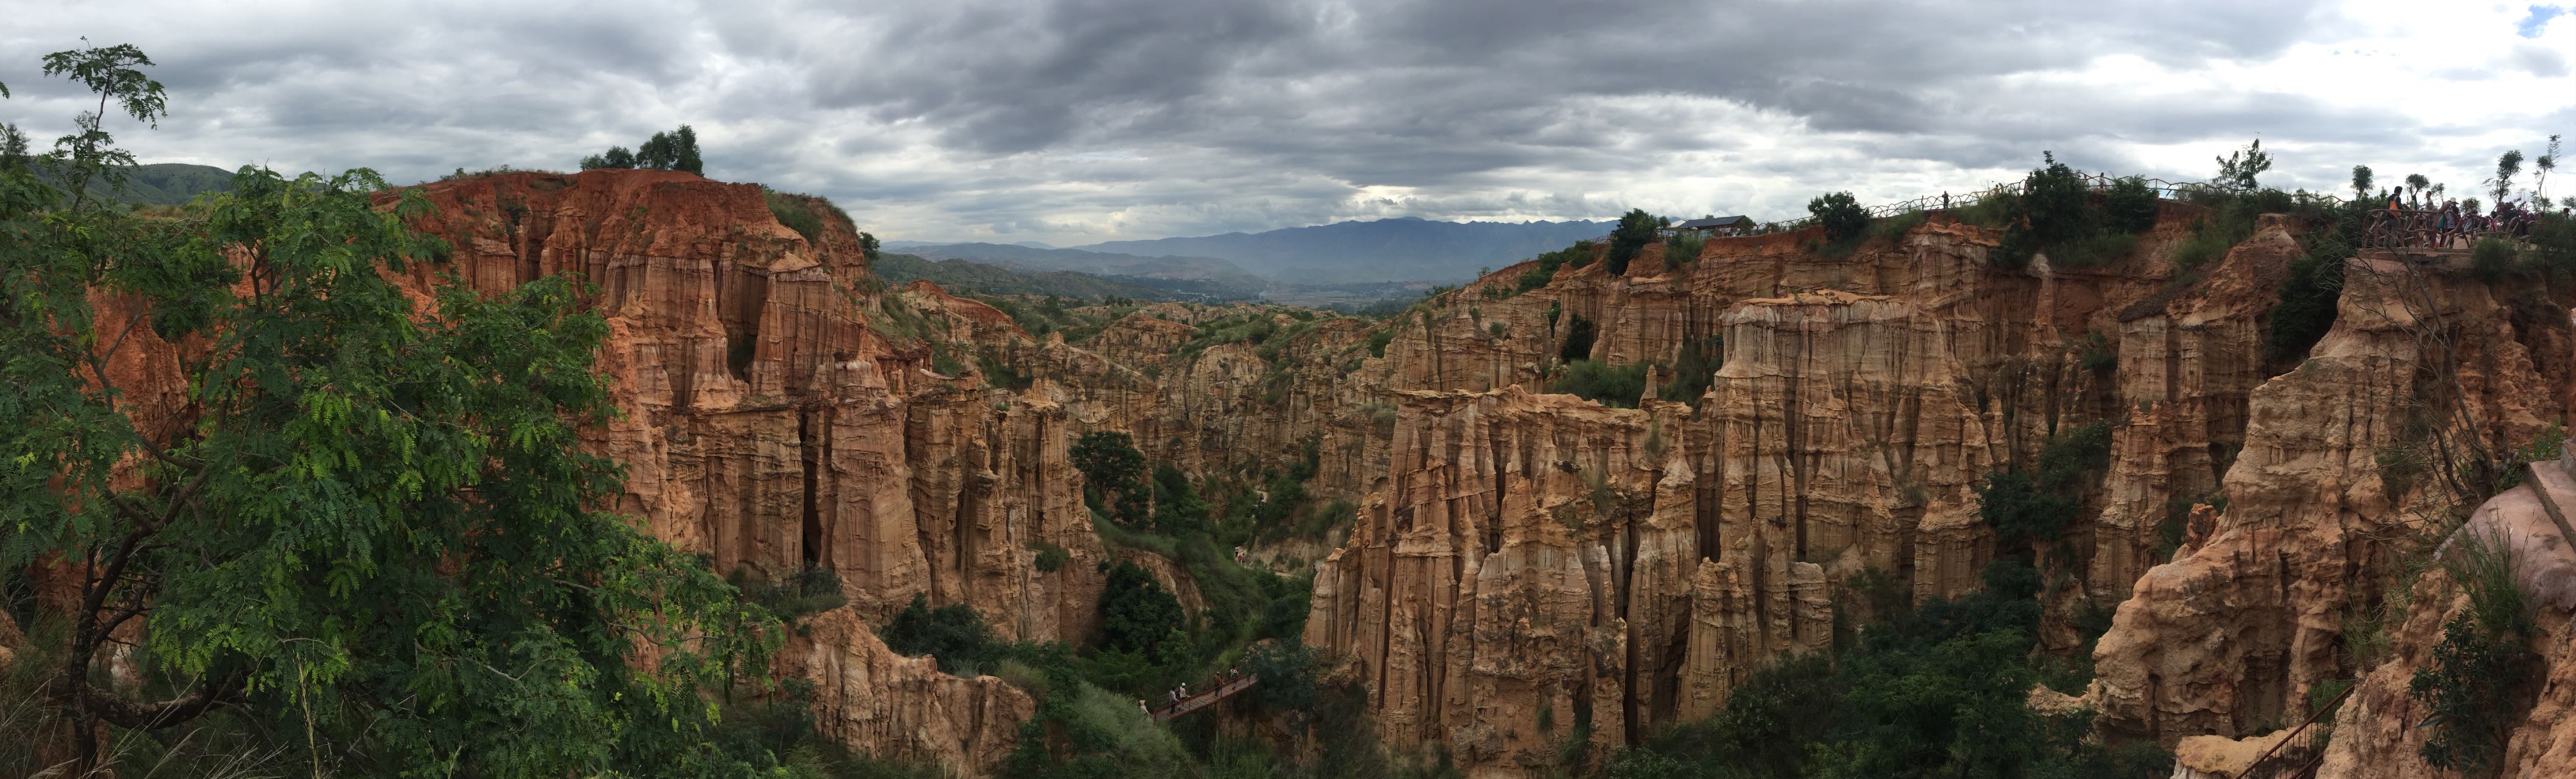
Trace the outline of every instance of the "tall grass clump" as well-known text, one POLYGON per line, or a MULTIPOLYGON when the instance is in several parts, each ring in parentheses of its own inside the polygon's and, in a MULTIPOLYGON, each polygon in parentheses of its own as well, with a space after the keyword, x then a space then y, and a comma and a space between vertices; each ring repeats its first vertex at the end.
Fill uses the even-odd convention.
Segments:
POLYGON ((2440 564, 2467 597, 2469 604, 2447 624, 2428 664, 2414 673, 2408 688, 2410 697, 2427 712, 2420 726, 2433 732, 2417 752, 2429 765, 2469 776, 2489 776, 2496 771, 2513 728, 2528 705, 2537 658, 2528 645, 2535 631, 2527 600, 2517 584, 2511 550, 2501 531, 2474 527, 2456 535, 2440 564))

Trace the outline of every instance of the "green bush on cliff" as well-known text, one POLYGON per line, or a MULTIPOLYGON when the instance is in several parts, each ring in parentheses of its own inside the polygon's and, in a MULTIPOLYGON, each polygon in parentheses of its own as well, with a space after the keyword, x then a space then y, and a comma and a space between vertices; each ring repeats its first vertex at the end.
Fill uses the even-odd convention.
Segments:
POLYGON ((1656 240, 1664 221, 1640 209, 1633 209, 1619 220, 1610 237, 1610 243, 1603 260, 1605 270, 1612 276, 1623 276, 1632 260, 1649 244, 1656 240))
POLYGON ((1071 462, 1085 478, 1084 494, 1087 505, 1095 511, 1101 511, 1124 523, 1142 522, 1149 519, 1151 493, 1146 482, 1146 457, 1133 446, 1133 439, 1126 433, 1114 431, 1090 431, 1081 436, 1069 451, 1071 462))
POLYGON ((1870 228, 1870 218, 1866 209, 1859 205, 1852 193, 1844 191, 1821 195, 1811 199, 1806 207, 1815 223, 1821 228, 1825 239, 1830 244, 1847 244, 1861 237, 1870 228))
POLYGON ((1551 392, 1574 395, 1609 407, 1628 408, 1636 406, 1645 391, 1649 363, 1611 364, 1588 360, 1576 360, 1565 364, 1550 385, 1551 392))
POLYGON ((933 656, 941 670, 950 673, 970 673, 999 658, 1004 648, 995 640, 987 623, 975 609, 961 602, 930 609, 926 594, 917 592, 907 607, 896 614, 879 633, 890 650, 909 656, 933 656))
POLYGON ((2093 740, 2089 712, 2066 716, 2044 715, 2026 706, 2029 692, 2041 677, 2030 659, 2040 621, 2040 572, 2011 559, 1997 559, 1984 574, 1984 589, 1957 599, 1933 598, 1912 611, 1868 628, 1853 647, 1788 659, 1763 668, 1732 692, 1722 713, 1650 735, 1611 758, 1608 774, 1616 779, 1660 779, 1684 777, 1981 777, 2074 776, 2146 779, 2171 773, 2172 760, 2149 744, 2113 747, 2093 740))
POLYGON ((2457 533, 2441 563, 2447 575, 2468 596, 2469 606, 2447 623, 2428 663, 2410 678, 2409 696, 2427 712, 2420 726, 2432 730, 2418 754, 2431 766, 2469 776, 2486 776, 2496 768, 2513 730, 2529 705, 2538 658, 2528 647, 2535 630, 2527 600, 2517 584, 2511 549, 2502 533, 2468 528, 2457 533))

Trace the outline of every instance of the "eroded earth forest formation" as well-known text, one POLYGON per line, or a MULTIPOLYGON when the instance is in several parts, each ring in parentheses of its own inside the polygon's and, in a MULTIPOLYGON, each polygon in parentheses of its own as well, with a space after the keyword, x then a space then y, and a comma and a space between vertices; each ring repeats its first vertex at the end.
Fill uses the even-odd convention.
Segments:
MULTIPOLYGON (((2545 216, 2526 235, 2434 242, 2385 240, 2372 208, 2254 184, 2165 193, 2089 183, 2049 161, 2013 197, 1756 235, 1675 238, 1644 222, 1366 316, 1282 306, 980 295, 878 279, 876 241, 825 199, 600 160, 576 174, 501 170, 398 188, 364 175, 289 179, 254 167, 197 205, 136 210, 81 195, 121 162, 97 139, 0 162, 0 323, 8 330, 7 619, 0 619, 0 774, 47 770, 475 775, 2152 776, 2238 776, 2259 758, 2283 776, 2555 775, 2576 770, 2572 475, 2559 444, 2576 385, 2576 224, 2545 216), (1164 718, 1163 709, 1244 678, 1253 683, 1164 718)), ((148 118, 159 90, 102 79, 105 111, 148 118)))

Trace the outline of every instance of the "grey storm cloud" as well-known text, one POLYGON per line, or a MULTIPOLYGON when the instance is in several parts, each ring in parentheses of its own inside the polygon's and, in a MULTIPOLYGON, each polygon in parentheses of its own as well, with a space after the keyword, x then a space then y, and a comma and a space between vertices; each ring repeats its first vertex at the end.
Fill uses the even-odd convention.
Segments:
MULTIPOLYGON (((136 44, 155 56, 175 110, 159 129, 118 131, 144 159, 327 170, 369 165, 397 181, 427 180, 453 168, 566 167, 582 155, 687 121, 699 129, 712 176, 830 195, 877 233, 897 238, 1092 241, 1277 228, 1351 218, 1600 219, 1636 205, 1673 213, 1795 211, 1813 193, 1843 188, 1887 197, 1980 186, 2034 165, 2043 149, 2081 166, 2178 178, 2206 175, 2205 155, 2258 136, 2345 155, 2282 171, 2283 182, 2326 188, 2351 160, 2447 166, 2493 152, 2424 140, 2462 129, 2313 93, 2303 78, 2248 81, 2241 73, 2294 55, 2303 45, 2371 35, 2369 22, 2320 2, 1996 3, 1454 0, 948 0, 778 3, 96 4, 0 0, 0 79, 17 92, 0 114, 48 138, 83 106, 70 86, 35 73, 39 54, 91 42, 136 44), (2101 88, 2085 75, 2108 62, 2148 75, 2145 88, 2101 88)), ((2566 76, 2564 40, 2539 27, 2439 77, 2566 76)), ((2515 113, 2536 139, 2565 101, 2515 113)))

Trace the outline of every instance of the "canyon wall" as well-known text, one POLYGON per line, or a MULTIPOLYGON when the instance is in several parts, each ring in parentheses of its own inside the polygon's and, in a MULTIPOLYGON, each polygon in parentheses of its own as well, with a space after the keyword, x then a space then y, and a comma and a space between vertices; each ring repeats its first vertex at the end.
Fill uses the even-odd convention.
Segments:
POLYGON ((1384 474, 1367 480, 1360 526, 1319 571, 1308 636, 1382 691, 1372 701, 1389 742, 1443 749, 1472 775, 1531 775, 1553 765, 1568 729, 1539 724, 1577 710, 1598 742, 1717 712, 1728 689, 1774 657, 1824 647, 1852 577, 1881 571, 1918 599, 1970 592, 1996 549, 1975 497, 1988 472, 2029 465, 2051 438, 2096 423, 2108 431, 2110 462, 2081 485, 2083 520, 2039 549, 2042 568, 2061 576, 2042 644, 2060 652, 2081 646, 2071 615, 2119 606, 2095 656, 2101 678, 2090 697, 2110 731, 2167 742, 2202 733, 2234 736, 2277 725, 2316 680, 2355 674, 2337 631, 2389 571, 2389 534, 2423 511, 2419 494, 2384 494, 2379 457, 2402 444, 2427 397, 2419 317, 2431 317, 2449 345, 2440 367, 2487 440, 2518 444, 2563 415, 2565 324, 2536 293, 2507 297, 2463 274, 2464 257, 2373 255, 2347 272, 2337 324, 2304 361, 2267 362, 2268 317, 2304 248, 2295 219, 2264 216, 2251 237, 2189 274, 2167 261, 2198 209, 2169 202, 2133 256, 2093 269, 1997 268, 1985 257, 1996 233, 1940 218, 1834 258, 1794 234, 1708 241, 1700 256, 1669 261, 1653 246, 1619 277, 1597 263, 1565 268, 1534 290, 1513 286, 1530 263, 1505 269, 1396 318, 1385 353, 1344 380, 1398 406, 1384 474), (1712 337, 1722 344, 1722 366, 1690 407, 1649 400, 1636 412, 1530 393, 1565 358, 1669 363, 1712 337), (1596 482, 1514 472, 1526 438, 1584 438, 1610 456, 1596 482), (1576 531, 1545 520, 1600 493, 1620 497, 1576 531), (1565 349, 1579 318, 1594 332, 1589 347, 1565 349), (1637 458, 1651 436, 1664 454, 1637 458))
MULTIPOLYGON (((818 688, 824 731, 867 751, 978 766, 1006 749, 1026 697, 891 656, 865 630, 917 593, 978 608, 1006 638, 1079 640, 1092 629, 1101 547, 1066 450, 1083 431, 1123 430, 1153 457, 1202 476, 1318 454, 1314 492, 1359 504, 1347 541, 1317 564, 1306 638, 1365 684, 1376 728, 1397 748, 1440 750, 1473 776, 1530 776, 1557 767, 1569 739, 1586 739, 1592 760, 1657 728, 1719 712, 1729 690, 1766 662, 1830 646, 1857 576, 1888 582, 1917 599, 1968 593, 1998 549, 1975 495, 1989 472, 2030 465, 2052 439, 2092 425, 2107 432, 2111 457, 2079 487, 2083 518, 2037 551, 2055 579, 2046 647, 2079 647, 2068 614, 2118 605, 2088 701, 2112 733, 2164 741, 2277 727, 2318 680, 2356 675, 2340 631, 2389 571, 2397 535, 2426 520, 2425 487, 2383 472, 2385 453, 2407 447, 2429 399, 2457 398, 2480 436, 2518 444, 2564 413, 2569 344, 2563 312, 2468 280, 2454 258, 2369 255, 2347 268, 2337 324, 2303 361, 2266 359, 2272 307, 2304 249, 2296 221, 2266 216, 2251 238, 2189 274, 2168 260, 2200 212, 2173 202, 2131 256, 2097 268, 1996 267, 1994 231, 1941 218, 1831 254, 1800 233, 1709 241, 1695 258, 1650 247, 1621 275, 1593 261, 1521 290, 1524 262, 1381 321, 1295 316, 1251 306, 1149 305, 1076 342, 1025 334, 1002 312, 926 284, 883 290, 843 221, 810 238, 777 225, 759 189, 651 172, 500 175, 429 185, 460 279, 490 290, 551 273, 581 273, 613 331, 602 361, 628 414, 590 442, 630 466, 623 507, 677 545, 760 579, 817 566, 837 572, 853 602, 781 661, 818 688), (1715 364, 1704 388, 1658 399, 1668 368, 1624 409, 1541 391, 1567 360, 1715 364), (1270 314, 1277 340, 1194 345, 1212 322, 1270 314), (1053 546, 1073 558, 1053 574, 1035 570, 1035 551, 1053 546), (2423 332, 2457 347, 2426 357, 2423 332)), ((2397 656, 2421 658, 2425 627, 2407 622, 2397 656)))
POLYGON ((925 661, 895 657, 868 630, 921 592, 935 605, 970 604, 1006 639, 1081 641, 1094 627, 1103 552, 1066 455, 1077 423, 1046 391, 989 390, 979 376, 938 374, 929 342, 912 331, 931 326, 960 341, 1018 332, 1002 313, 925 285, 886 291, 870 274, 854 228, 819 201, 789 199, 822 215, 825 229, 809 238, 779 224, 759 186, 713 182, 683 173, 603 170, 571 175, 516 173, 442 181, 421 188, 438 211, 419 223, 454 246, 448 263, 413 267, 411 283, 424 291, 447 274, 478 289, 496 292, 545 275, 574 274, 595 288, 585 302, 608 319, 610 334, 598 361, 623 415, 585 442, 628 468, 618 509, 640 518, 655 535, 754 582, 779 580, 811 567, 837 573, 851 606, 819 617, 781 659, 783 674, 817 682, 818 730, 867 753, 924 759, 972 772, 1010 748, 1030 701, 996 680, 948 678, 925 661), (1045 545, 1065 549, 1072 559, 1052 573, 1037 570, 1034 557, 1045 545))

